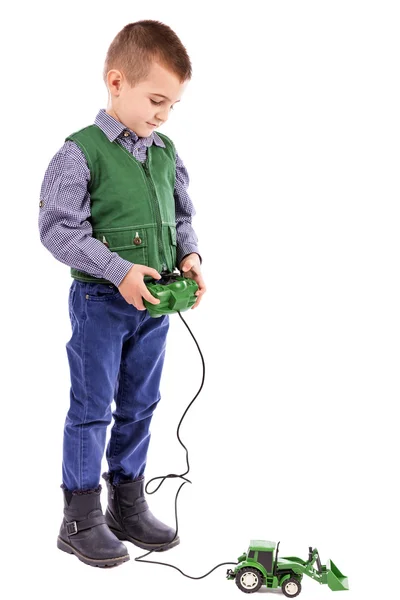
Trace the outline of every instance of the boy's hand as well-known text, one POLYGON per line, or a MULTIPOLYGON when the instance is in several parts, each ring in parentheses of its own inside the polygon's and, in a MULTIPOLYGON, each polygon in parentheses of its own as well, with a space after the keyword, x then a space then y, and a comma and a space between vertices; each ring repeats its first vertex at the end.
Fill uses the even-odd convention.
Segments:
POLYGON ((196 292, 197 300, 191 308, 193 309, 197 307, 201 300, 203 295, 206 291, 206 287, 201 273, 200 260, 198 253, 192 253, 183 258, 179 266, 179 270, 183 272, 185 277, 193 279, 197 284, 199 289, 196 292))
POLYGON ((127 303, 134 305, 139 310, 147 310, 143 303, 143 298, 153 304, 159 304, 160 300, 155 298, 150 292, 145 284, 143 279, 145 275, 150 276, 157 280, 162 278, 156 269, 139 264, 134 264, 123 279, 118 288, 127 303))

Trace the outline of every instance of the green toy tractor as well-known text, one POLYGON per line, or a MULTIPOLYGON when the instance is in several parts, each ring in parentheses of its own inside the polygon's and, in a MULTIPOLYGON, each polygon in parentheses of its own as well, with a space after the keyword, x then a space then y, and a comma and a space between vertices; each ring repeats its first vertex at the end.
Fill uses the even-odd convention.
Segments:
POLYGON ((309 547, 309 556, 307 562, 297 557, 278 557, 279 546, 272 542, 260 540, 251 540, 249 550, 238 558, 238 563, 234 570, 228 568, 227 579, 235 581, 240 590, 246 593, 252 593, 258 591, 262 585, 272 589, 280 587, 284 595, 290 598, 298 596, 301 591, 301 582, 303 575, 307 575, 321 584, 328 584, 329 588, 334 591, 349 589, 347 577, 343 575, 332 561, 328 560, 327 565, 322 565, 316 548, 309 547), (316 568, 312 567, 316 562, 316 568))

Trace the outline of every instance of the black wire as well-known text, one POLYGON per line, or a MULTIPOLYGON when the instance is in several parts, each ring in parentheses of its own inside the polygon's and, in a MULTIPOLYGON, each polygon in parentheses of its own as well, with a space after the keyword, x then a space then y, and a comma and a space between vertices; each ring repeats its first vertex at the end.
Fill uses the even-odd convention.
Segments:
POLYGON ((170 474, 165 476, 161 476, 155 477, 151 479, 146 483, 145 490, 148 494, 152 494, 156 492, 161 486, 167 478, 180 478, 185 479, 186 482, 191 483, 191 481, 184 477, 188 473, 190 469, 188 453, 188 449, 186 447, 183 443, 179 435, 179 431, 183 420, 189 409, 195 400, 198 396, 203 387, 204 383, 205 375, 205 362, 201 351, 198 343, 192 332, 184 319, 179 311, 177 311, 181 319, 184 323, 195 342, 201 357, 203 368, 203 372, 202 381, 199 389, 197 393, 187 407, 182 416, 178 425, 176 434, 180 443, 186 452, 187 471, 180 475, 174 474, 170 474), (161 479, 162 481, 152 492, 148 492, 147 488, 149 484, 157 479, 161 479))
POLYGON ((169 541, 134 559, 135 561, 168 566, 175 569, 186 577, 193 579, 201 579, 207 576, 220 566, 227 565, 235 565, 239 562, 225 562, 219 564, 202 576, 196 577, 185 574, 182 570, 175 566, 165 562, 143 560, 143 557, 147 556, 154 552, 163 550, 165 546, 169 546, 176 538, 178 534, 178 525, 177 502, 180 491, 186 483, 193 483, 185 477, 189 472, 190 468, 189 461, 188 450, 182 441, 179 435, 180 427, 185 416, 202 389, 204 384, 205 374, 205 362, 197 340, 179 311, 177 312, 184 323, 193 339, 197 347, 201 357, 203 368, 203 375, 201 384, 197 393, 187 407, 180 420, 177 429, 177 436, 180 443, 186 451, 186 455, 187 471, 182 474, 170 474, 163 476, 154 477, 148 481, 145 487, 146 493, 151 494, 155 493, 168 478, 180 478, 184 480, 176 493, 175 502, 175 517, 176 529, 174 537, 169 541), (162 480, 156 488, 152 492, 148 492, 147 488, 149 484, 158 479, 162 480))

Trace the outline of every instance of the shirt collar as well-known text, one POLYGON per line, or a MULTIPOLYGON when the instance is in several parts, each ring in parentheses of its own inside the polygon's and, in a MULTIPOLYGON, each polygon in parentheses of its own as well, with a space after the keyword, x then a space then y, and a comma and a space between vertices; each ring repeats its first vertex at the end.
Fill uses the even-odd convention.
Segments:
POLYGON ((123 136, 123 132, 129 131, 134 142, 141 139, 145 146, 151 146, 154 142, 157 146, 166 147, 163 141, 157 133, 154 130, 151 135, 147 137, 139 138, 137 134, 132 130, 128 128, 122 123, 107 113, 105 109, 100 109, 95 119, 95 123, 103 132, 111 142, 115 141, 119 136, 123 136))

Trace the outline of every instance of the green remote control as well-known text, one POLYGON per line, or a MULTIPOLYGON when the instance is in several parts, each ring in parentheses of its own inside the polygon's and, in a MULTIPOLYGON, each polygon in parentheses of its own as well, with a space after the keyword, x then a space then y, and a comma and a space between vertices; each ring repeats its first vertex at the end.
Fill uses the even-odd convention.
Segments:
POLYGON ((161 279, 146 281, 146 276, 144 279, 146 286, 154 297, 161 301, 157 304, 152 304, 143 298, 143 302, 150 315, 156 318, 166 314, 172 314, 178 312, 184 312, 193 306, 197 299, 195 293, 198 289, 197 283, 192 279, 182 276, 179 270, 172 272, 161 272, 161 279))

